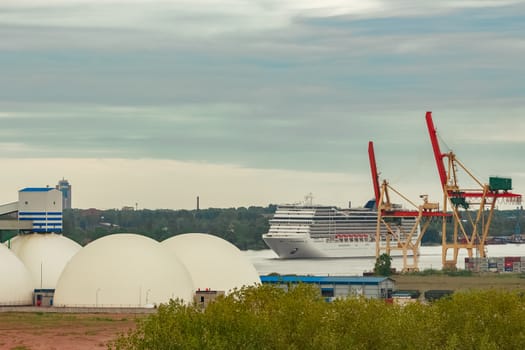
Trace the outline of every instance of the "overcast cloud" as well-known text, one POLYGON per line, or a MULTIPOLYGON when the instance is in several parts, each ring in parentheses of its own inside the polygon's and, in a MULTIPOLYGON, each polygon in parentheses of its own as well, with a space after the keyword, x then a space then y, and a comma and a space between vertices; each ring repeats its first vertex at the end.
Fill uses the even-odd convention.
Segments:
POLYGON ((245 1, 47 0, 0 1, 0 154, 3 168, 37 169, 29 178, 5 174, 0 189, 10 199, 21 187, 53 184, 64 176, 75 186, 74 207, 120 207, 136 200, 152 207, 192 207, 194 196, 208 197, 209 206, 243 206, 298 201, 298 193, 311 193, 325 204, 364 203, 371 195, 367 152, 367 140, 375 141, 379 169, 405 194, 431 193, 440 199, 438 180, 423 115, 431 109, 444 147, 449 147, 485 182, 489 175, 512 176, 516 193, 525 191, 525 134, 524 111, 525 3, 521 1, 267 1, 245 1), (167 189, 172 183, 157 173, 167 173, 165 164, 175 164, 186 177, 175 177, 184 186, 176 193, 148 190, 150 180, 167 189), (106 185, 122 189, 110 197, 88 195, 101 178, 106 185), (138 177, 123 175, 119 166, 133 172, 147 172, 138 177), (234 185, 228 178, 254 187, 234 185), (221 169, 221 176, 214 176, 210 169, 221 169), (216 183, 214 190, 202 183, 216 183), (267 184, 258 191, 257 183, 267 184), (195 180, 206 175, 209 180, 195 180))

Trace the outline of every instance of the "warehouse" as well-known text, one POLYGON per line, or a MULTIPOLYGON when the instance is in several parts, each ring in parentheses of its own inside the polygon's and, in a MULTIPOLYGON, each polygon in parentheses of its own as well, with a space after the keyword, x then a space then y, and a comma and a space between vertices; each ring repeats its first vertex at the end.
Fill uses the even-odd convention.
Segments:
POLYGON ((385 299, 390 298, 394 288, 394 280, 387 277, 371 277, 349 276, 290 276, 268 275, 260 277, 263 284, 273 284, 285 289, 299 283, 312 284, 319 287, 322 296, 330 300, 334 298, 340 298, 352 296, 358 297, 362 296, 366 298, 376 299, 378 298, 385 299))

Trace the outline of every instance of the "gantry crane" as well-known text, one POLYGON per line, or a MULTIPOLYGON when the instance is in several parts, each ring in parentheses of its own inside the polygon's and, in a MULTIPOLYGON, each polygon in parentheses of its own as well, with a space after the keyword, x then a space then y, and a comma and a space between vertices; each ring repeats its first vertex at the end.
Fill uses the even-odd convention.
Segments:
POLYGON ((426 121, 443 193, 443 214, 450 209, 453 218, 452 242, 447 236, 447 220, 443 219, 442 224, 442 260, 443 268, 456 269, 458 255, 460 249, 466 249, 469 257, 473 257, 473 250, 476 249, 477 256, 486 258, 485 243, 488 235, 493 213, 497 199, 503 198, 509 203, 520 204, 522 198, 520 194, 511 193, 512 183, 510 178, 490 177, 489 184, 483 184, 459 161, 453 151, 442 154, 433 122, 431 112, 426 112, 426 121), (472 180, 476 188, 470 189, 459 187, 458 172, 462 170, 472 180), (453 249, 452 260, 447 257, 448 249, 453 249))
POLYGON ((401 272, 418 271, 418 261, 419 247, 423 236, 430 224, 432 218, 450 215, 439 210, 439 203, 434 203, 428 202, 428 195, 420 195, 423 203, 418 205, 413 202, 396 190, 384 179, 379 186, 379 177, 375 157, 373 142, 370 140, 368 148, 369 158, 377 210, 377 223, 375 240, 376 246, 376 259, 384 252, 390 255, 392 250, 401 250, 403 258, 403 268, 401 272), (416 209, 410 210, 401 209, 399 205, 396 205, 391 202, 390 190, 414 207, 416 209), (401 219, 411 217, 415 218, 413 225, 408 231, 400 223, 401 219), (413 257, 413 261, 409 265, 408 258, 409 255, 413 257), (386 237, 382 232, 382 226, 386 227, 386 237))

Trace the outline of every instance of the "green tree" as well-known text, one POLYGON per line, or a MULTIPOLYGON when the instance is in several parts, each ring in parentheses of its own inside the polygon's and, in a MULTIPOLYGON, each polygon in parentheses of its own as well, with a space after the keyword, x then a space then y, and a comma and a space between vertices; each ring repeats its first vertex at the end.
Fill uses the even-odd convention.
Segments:
POLYGON ((390 255, 386 253, 382 253, 376 260, 376 262, 374 268, 374 274, 378 276, 390 276, 391 274, 391 263, 392 259, 390 255))

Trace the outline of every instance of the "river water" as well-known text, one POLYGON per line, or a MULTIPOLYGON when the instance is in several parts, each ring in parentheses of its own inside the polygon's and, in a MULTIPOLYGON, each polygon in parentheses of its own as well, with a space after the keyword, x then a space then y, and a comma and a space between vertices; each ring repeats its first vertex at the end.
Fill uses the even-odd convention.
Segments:
MULTIPOLYGON (((344 275, 348 276, 361 275, 366 271, 372 271, 375 263, 375 258, 351 258, 321 259, 279 259, 273 251, 269 250, 247 251, 244 252, 249 259, 253 264, 260 275, 264 275, 272 273, 306 275, 304 274, 331 276, 344 275)), ((441 246, 424 246, 420 248, 419 265, 420 270, 429 269, 441 269, 442 265, 441 258, 441 246)), ((525 256, 525 244, 507 244, 503 245, 487 245, 488 257, 525 256)), ((464 259, 467 255, 465 249, 462 249, 459 254, 457 267, 464 270, 464 259)), ((392 262, 392 266, 399 271, 402 269, 402 258, 395 257, 392 262)), ((412 264, 412 259, 410 256, 408 262, 412 264)), ((449 254, 453 251, 449 248, 449 254)))

